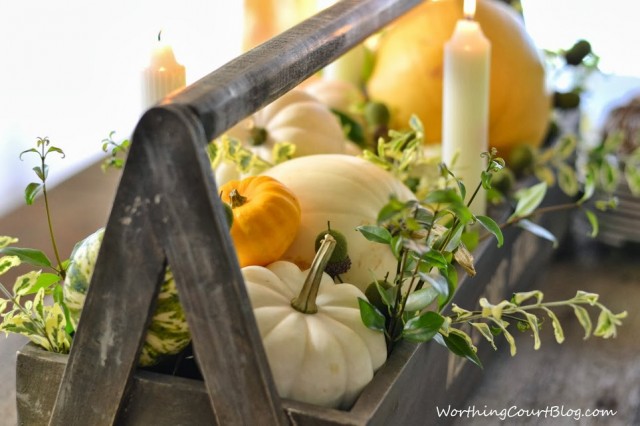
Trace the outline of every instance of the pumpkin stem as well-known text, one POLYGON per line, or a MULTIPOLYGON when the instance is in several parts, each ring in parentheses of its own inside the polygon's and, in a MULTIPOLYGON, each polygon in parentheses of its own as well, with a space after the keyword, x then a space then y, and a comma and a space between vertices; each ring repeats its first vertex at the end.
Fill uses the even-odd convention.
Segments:
POLYGON ((231 209, 239 207, 243 205, 247 202, 247 198, 243 196, 239 193, 237 189, 234 188, 234 189, 230 191, 229 196, 229 198, 231 202, 231 209))
POLYGON ((259 146, 263 144, 267 141, 268 133, 265 128, 259 127, 252 127, 250 131, 249 141, 250 145, 255 146, 259 146))
POLYGON ((318 310, 316 300, 321 279, 327 264, 336 245, 336 240, 330 234, 326 234, 313 260, 311 267, 303 285, 300 295, 291 302, 291 306, 295 309, 305 314, 315 314, 318 310))

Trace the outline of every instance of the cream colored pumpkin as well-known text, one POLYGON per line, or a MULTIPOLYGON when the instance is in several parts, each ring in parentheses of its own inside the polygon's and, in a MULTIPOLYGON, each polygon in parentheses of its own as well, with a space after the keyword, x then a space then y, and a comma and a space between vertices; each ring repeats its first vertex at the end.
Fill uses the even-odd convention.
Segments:
POLYGON ((272 162, 272 151, 276 142, 289 142, 296 146, 294 157, 326 153, 343 153, 345 149, 345 137, 338 120, 327 107, 311 95, 295 88, 253 115, 242 121, 227 132, 229 136, 239 139, 242 143, 265 160, 272 162), (258 145, 254 145, 252 134, 257 128, 266 131, 264 140, 258 145))
POLYGON ((341 80, 320 79, 312 82, 305 86, 304 90, 311 95, 330 108, 335 109, 352 116, 358 116, 358 114, 353 114, 357 109, 358 106, 365 103, 365 97, 361 90, 353 84, 349 82, 341 80))
MULTIPOLYGON (((315 264, 312 271, 301 271, 293 262, 279 261, 265 267, 249 266, 242 269, 243 275, 275 383, 281 397, 322 406, 345 409, 349 408, 380 366, 385 362, 387 350, 384 335, 369 329, 361 322, 358 298, 367 299, 361 290, 350 284, 335 284, 327 274, 321 272, 325 264, 315 264), (298 310, 296 303, 306 287, 309 295, 311 285, 319 285, 314 305, 307 304, 308 298, 302 301, 303 310, 298 310), (307 285, 307 275, 310 279, 307 285)), ((324 244, 319 253, 323 253, 324 244)))
POLYGON ((346 273, 340 275, 342 279, 357 286, 363 291, 375 278, 382 279, 388 273, 391 280, 395 275, 397 262, 388 246, 368 241, 355 228, 360 225, 375 224, 379 211, 389 200, 392 195, 402 200, 415 199, 413 193, 403 184, 389 173, 363 159, 346 155, 327 154, 299 158, 284 162, 268 170, 264 174, 274 177, 288 187, 298 198, 301 209, 301 224, 295 240, 283 256, 284 260, 292 261, 302 268, 308 268, 314 256, 314 243, 317 235, 327 229, 327 221, 331 222, 331 228, 343 233, 348 243, 348 251, 352 262, 351 269, 346 273))

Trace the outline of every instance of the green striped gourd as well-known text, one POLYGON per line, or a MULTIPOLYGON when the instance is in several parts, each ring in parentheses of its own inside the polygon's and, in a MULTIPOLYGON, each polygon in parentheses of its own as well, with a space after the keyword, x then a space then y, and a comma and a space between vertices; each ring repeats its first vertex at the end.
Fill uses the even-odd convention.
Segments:
MULTIPOLYGON (((148 330, 139 360, 140 366, 148 366, 156 364, 163 356, 176 354, 186 347, 190 341, 190 335, 184 313, 178 299, 177 289, 171 271, 167 269, 158 297, 155 310, 148 330)), ((71 255, 70 263, 65 280, 64 291, 64 300, 68 307, 72 323, 75 329, 80 318, 86 294, 93 272, 104 233, 103 227, 76 245, 71 255)))

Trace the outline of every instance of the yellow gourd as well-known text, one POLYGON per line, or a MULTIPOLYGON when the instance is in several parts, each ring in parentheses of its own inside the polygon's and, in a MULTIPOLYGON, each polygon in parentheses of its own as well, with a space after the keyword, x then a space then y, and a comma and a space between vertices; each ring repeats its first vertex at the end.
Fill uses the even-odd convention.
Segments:
POLYGON ((230 181, 220 187, 220 196, 222 201, 231 205, 233 216, 233 221, 230 231, 241 267, 252 265, 266 265, 279 259, 293 241, 298 231, 301 218, 301 211, 297 198, 286 186, 275 179, 265 176, 256 176, 237 181, 230 181))
MULTIPOLYGON (((425 1, 399 20, 381 37, 376 56, 376 65, 367 87, 370 98, 386 103, 392 113, 392 128, 406 128, 411 114, 417 114, 425 126, 425 138, 428 143, 439 143, 441 139, 443 46, 452 34, 456 21, 462 18, 463 0, 425 1)), ((511 147, 524 143, 539 145, 542 141, 550 120, 551 99, 546 87, 543 58, 526 31, 519 15, 501 2, 478 0, 476 18, 479 22, 485 35, 491 42, 491 55, 489 138, 490 145, 496 147, 501 155, 507 157, 511 147)))

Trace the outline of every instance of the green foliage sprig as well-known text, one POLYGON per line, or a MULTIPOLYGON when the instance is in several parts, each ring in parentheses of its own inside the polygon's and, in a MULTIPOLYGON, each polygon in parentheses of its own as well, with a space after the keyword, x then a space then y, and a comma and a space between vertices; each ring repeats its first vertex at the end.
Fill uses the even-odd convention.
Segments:
MULTIPOLYGON (((397 268, 392 278, 373 282, 366 291, 370 301, 360 299, 361 318, 366 326, 384 333, 389 352, 399 340, 422 342, 433 340, 446 347, 454 354, 465 357, 481 367, 476 348, 470 336, 456 325, 468 323, 494 344, 494 334, 503 334, 515 352, 515 342, 504 318, 519 319, 515 322, 521 329, 525 325, 534 331, 535 347, 539 346, 539 319, 529 311, 537 309, 551 317, 558 341, 562 333, 562 328, 551 308, 572 306, 587 335, 606 337, 615 336, 615 330, 627 313, 614 314, 596 300, 598 296, 581 292, 574 298, 566 301, 542 303, 542 292, 517 293, 512 300, 492 305, 485 299, 480 300, 482 311, 468 311, 454 305, 450 314, 444 313, 458 288, 458 264, 470 275, 475 275, 473 256, 464 243, 465 229, 476 223, 487 231, 486 235, 495 237, 499 247, 503 244, 502 228, 515 225, 557 244, 554 234, 530 220, 536 215, 556 210, 580 208, 584 210, 593 226, 593 234, 597 233, 597 217, 583 205, 595 193, 595 181, 592 174, 587 175, 581 197, 573 202, 560 205, 541 207, 549 186, 546 180, 513 193, 515 208, 504 224, 498 225, 491 217, 472 214, 469 207, 482 188, 491 192, 493 177, 504 170, 505 163, 494 150, 483 154, 487 165, 481 176, 481 183, 469 193, 462 182, 443 164, 439 164, 438 188, 426 190, 426 195, 413 201, 401 202, 393 198, 379 213, 376 225, 359 226, 358 230, 370 241, 388 245, 397 260, 397 268), (589 316, 581 305, 585 303, 600 308, 601 313, 595 330, 592 334, 589 316), (533 297, 537 303, 525 305, 521 303, 533 297)), ((390 140, 379 140, 378 152, 365 152, 365 158, 393 173, 405 181, 410 180, 412 165, 421 162, 420 123, 414 120, 411 131, 403 133, 390 133, 390 140)), ((541 168, 556 166, 570 157, 575 149, 575 141, 567 138, 548 151, 541 168)), ((579 192, 574 183, 565 185, 574 195, 579 192)))
POLYGON ((110 154, 103 162, 101 166, 103 172, 110 168, 118 169, 122 169, 126 160, 127 155, 129 151, 131 143, 129 139, 126 139, 120 142, 116 142, 113 138, 115 131, 111 131, 108 136, 108 137, 102 140, 102 151, 110 154))
POLYGON ((284 161, 291 159, 295 152, 295 145, 287 142, 282 142, 274 144, 271 155, 273 159, 271 163, 257 154, 247 147, 243 145, 241 141, 227 135, 224 135, 210 142, 207 147, 207 151, 213 170, 222 165, 230 166, 238 173, 242 175, 256 175, 284 161))
MULTIPOLYGON (((68 353, 71 343, 71 335, 73 331, 62 293, 59 274, 44 273, 40 270, 29 272, 16 278, 12 293, 0 282, 0 292, 3 296, 0 300, 0 331, 24 335, 34 343, 49 351, 64 353, 68 353), (45 296, 53 296, 54 304, 45 305, 45 296), (23 302, 22 297, 34 295, 33 300, 27 300, 23 302)), ((0 256, 0 276, 23 263, 21 256, 13 255, 0 256)), ((10 249, 9 245, 19 241, 13 237, 1 236, 0 241, 0 249, 10 249)))
POLYGON ((39 156, 40 164, 33 169, 40 181, 28 184, 25 190, 25 198, 28 205, 32 204, 37 194, 42 191, 44 200, 49 234, 57 262, 55 266, 44 252, 36 249, 12 247, 18 240, 14 237, 0 236, 0 275, 22 264, 28 264, 37 268, 45 268, 51 272, 42 272, 42 269, 32 271, 17 277, 11 292, 0 282, 0 318, 0 331, 24 335, 36 344, 50 351, 65 353, 69 351, 73 329, 69 316, 69 311, 64 301, 62 287, 69 261, 62 261, 56 243, 46 185, 49 169, 45 159, 52 153, 60 154, 64 158, 65 154, 59 147, 51 146, 48 138, 37 138, 36 147, 21 152, 20 160, 25 153, 34 153, 39 156), (53 296, 53 304, 45 305, 45 296, 53 296), (33 296, 32 300, 22 301, 26 296, 33 296))

